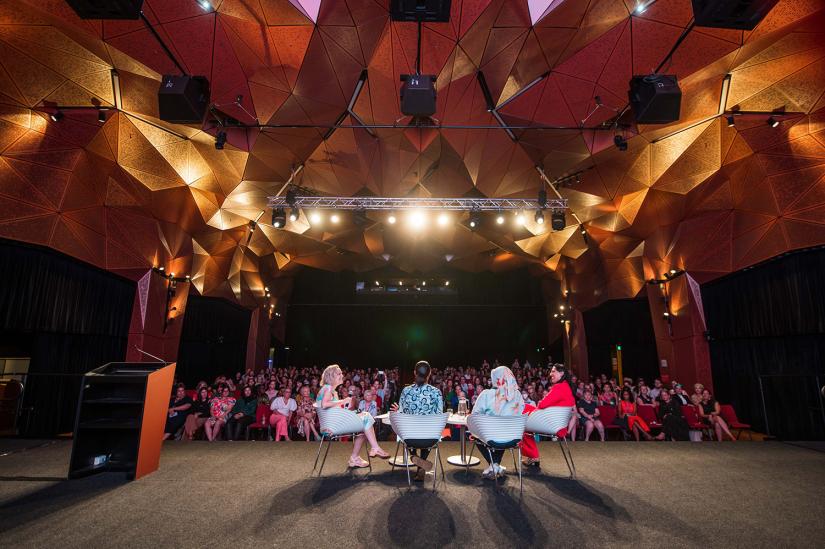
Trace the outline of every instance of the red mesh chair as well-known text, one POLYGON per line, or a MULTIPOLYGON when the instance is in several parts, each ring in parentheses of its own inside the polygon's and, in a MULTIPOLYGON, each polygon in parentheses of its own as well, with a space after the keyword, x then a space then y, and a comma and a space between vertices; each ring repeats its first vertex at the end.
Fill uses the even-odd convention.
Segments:
POLYGON ((617 415, 617 412, 615 407, 607 405, 598 405, 599 414, 599 418, 602 422, 607 436, 612 431, 621 431, 620 427, 614 423, 617 415))
MULTIPOLYGON (((706 423, 701 422, 694 405, 683 405, 682 410, 684 418, 688 424, 690 430, 698 431, 704 434, 705 430, 710 428, 706 423)), ((713 438, 711 434, 710 438, 713 438)))
POLYGON ((190 399, 195 400, 197 397, 197 391, 193 389, 189 389, 191 390, 186 390, 185 393, 190 399))
POLYGON ((645 421, 651 429, 661 429, 662 425, 659 421, 656 413, 655 406, 647 404, 637 405, 637 412, 643 421, 645 421))
POLYGON ((268 405, 259 403, 256 410, 255 417, 255 421, 247 426, 246 431, 246 440, 250 440, 252 430, 268 430, 270 427, 269 423, 270 409, 268 405))
POLYGON ((752 425, 740 422, 733 406, 728 404, 720 405, 720 415, 724 421, 728 424, 729 428, 739 430, 736 434, 738 440, 743 431, 747 431, 749 440, 752 440, 752 436, 750 430, 751 426, 752 425))

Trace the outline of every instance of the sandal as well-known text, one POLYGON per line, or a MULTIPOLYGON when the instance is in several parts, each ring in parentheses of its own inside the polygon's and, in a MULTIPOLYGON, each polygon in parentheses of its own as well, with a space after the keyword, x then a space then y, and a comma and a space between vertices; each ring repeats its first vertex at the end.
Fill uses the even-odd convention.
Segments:
POLYGON ((377 457, 383 459, 387 459, 391 456, 389 454, 380 448, 374 448, 369 451, 369 456, 372 457, 377 457))
POLYGON ((350 458, 348 461, 348 466, 351 468, 364 468, 369 467, 369 463, 358 456, 356 459, 350 458))

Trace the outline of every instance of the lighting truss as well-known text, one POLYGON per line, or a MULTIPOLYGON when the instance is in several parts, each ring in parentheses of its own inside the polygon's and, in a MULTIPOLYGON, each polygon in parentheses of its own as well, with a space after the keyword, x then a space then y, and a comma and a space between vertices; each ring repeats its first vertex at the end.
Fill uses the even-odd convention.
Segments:
MULTIPOLYGON (((394 198, 372 197, 338 197, 296 196, 288 203, 286 196, 270 196, 268 200, 268 207, 273 209, 290 207, 311 209, 358 210, 385 210, 389 211, 412 210, 480 211, 528 210, 540 209, 537 199, 501 198, 394 198)), ((546 209, 564 209, 568 206, 567 199, 548 199, 546 209)))

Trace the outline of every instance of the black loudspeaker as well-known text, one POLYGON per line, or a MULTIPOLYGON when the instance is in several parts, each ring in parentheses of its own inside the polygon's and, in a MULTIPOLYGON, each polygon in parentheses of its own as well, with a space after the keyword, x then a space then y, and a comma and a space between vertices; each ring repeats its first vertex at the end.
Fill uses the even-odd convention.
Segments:
POLYGON ((695 23, 697 26, 741 30, 753 30, 756 26, 778 2, 778 0, 692 0, 695 23))
POLYGON ((82 19, 121 20, 131 19, 134 20, 139 19, 143 2, 143 0, 67 0, 67 2, 77 14, 82 19))
POLYGON ((168 122, 181 123, 202 123, 210 98, 209 84, 206 77, 182 75, 164 75, 158 92, 159 114, 160 119, 168 122))
POLYGON ((637 122, 645 124, 661 124, 679 121, 682 94, 675 75, 647 75, 645 76, 634 76, 630 82, 629 99, 637 122))
POLYGON ((448 22, 449 20, 451 5, 451 0, 392 0, 391 5, 391 19, 394 21, 400 21, 415 22, 419 21, 426 22, 448 22))
POLYGON ((436 77, 433 75, 402 75, 401 79, 403 83, 400 90, 400 103, 401 111, 404 115, 424 117, 433 115, 436 111, 436 90, 435 85, 436 77))

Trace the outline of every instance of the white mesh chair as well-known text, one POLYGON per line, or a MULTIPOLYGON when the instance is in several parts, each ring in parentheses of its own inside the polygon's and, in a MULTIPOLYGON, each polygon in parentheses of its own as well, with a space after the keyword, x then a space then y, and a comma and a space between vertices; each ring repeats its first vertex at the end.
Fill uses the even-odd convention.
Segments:
POLYGON ((557 434, 562 428, 567 428, 573 413, 572 407, 568 406, 552 406, 544 409, 536 410, 529 415, 527 420, 525 429, 527 432, 550 437, 558 441, 564 458, 569 470, 571 479, 576 479, 576 471, 572 456, 566 437, 558 437, 557 434))
MULTIPOLYGON (((486 448, 491 462, 493 461, 491 450, 509 449, 513 458, 514 465, 519 475, 520 491, 523 491, 521 460, 521 450, 520 443, 524 433, 527 417, 523 415, 515 416, 496 416, 477 414, 470 414, 467 419, 467 426, 472 436, 486 448), (518 448, 518 460, 514 453, 518 448)), ((472 457, 475 445, 472 445, 468 464, 472 457)), ((465 474, 470 470, 468 465, 465 474)))
MULTIPOLYGON (((338 407, 324 409, 318 406, 317 409, 319 419, 321 440, 313 469, 313 473, 318 466, 318 462, 324 442, 327 442, 327 447, 317 475, 320 476, 331 445, 331 441, 350 436, 354 437, 364 433, 364 425, 362 420, 355 412, 338 407)), ((371 472, 371 461, 368 453, 368 460, 370 472, 371 472)))
MULTIPOLYGON (((441 469, 442 478, 444 478, 444 470, 440 457, 439 443, 448 418, 448 414, 417 415, 391 412, 389 417, 392 428, 404 446, 404 462, 409 464, 409 449, 424 449, 435 450, 436 455, 433 485, 435 491, 439 465, 441 469)), ((411 481, 409 467, 405 467, 407 473, 408 483, 411 487, 411 481)))

